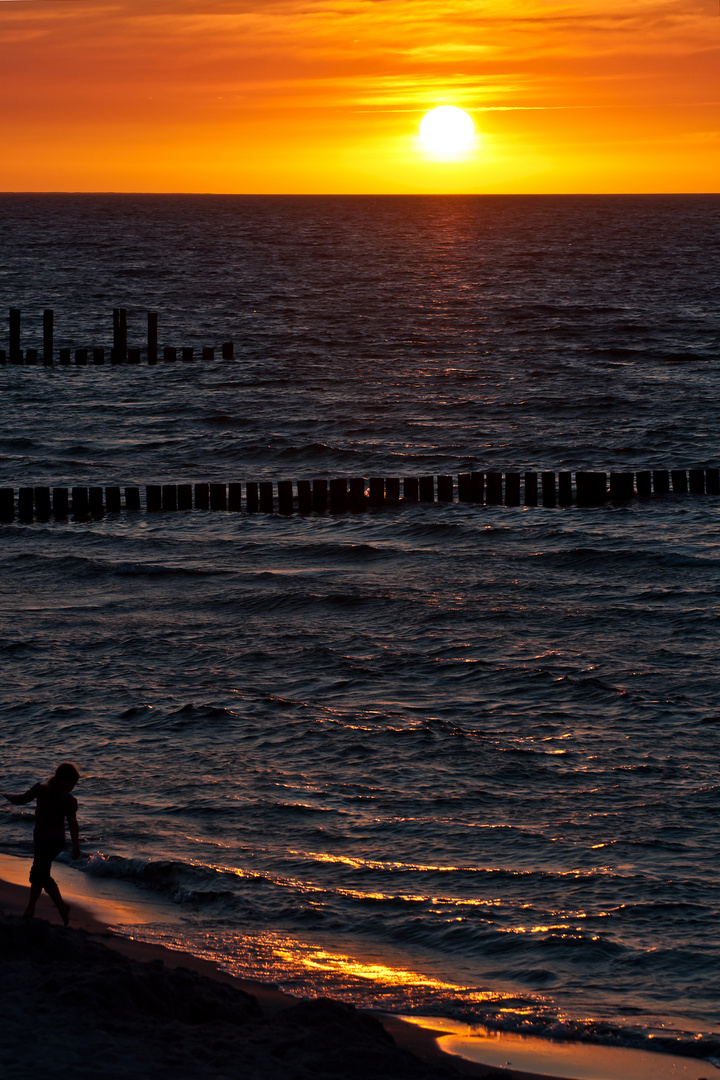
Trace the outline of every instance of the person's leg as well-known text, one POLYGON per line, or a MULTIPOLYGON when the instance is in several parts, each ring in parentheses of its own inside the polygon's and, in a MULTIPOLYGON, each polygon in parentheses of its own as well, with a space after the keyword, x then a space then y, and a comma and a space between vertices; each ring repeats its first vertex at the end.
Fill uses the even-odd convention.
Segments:
POLYGON ((56 883, 51 876, 51 867, 53 859, 62 851, 64 844, 61 840, 40 838, 35 841, 34 861, 30 873, 30 895, 24 918, 34 918, 36 902, 44 888, 55 904, 65 924, 69 922, 69 906, 64 903, 56 883))
POLYGON ((22 916, 27 919, 34 917, 36 904, 42 891, 42 885, 33 882, 30 887, 30 892, 27 906, 25 911, 22 916))
POLYGON ((60 914, 65 926, 69 923, 70 906, 64 902, 61 895, 57 884, 52 877, 49 877, 44 886, 47 893, 53 901, 60 914))

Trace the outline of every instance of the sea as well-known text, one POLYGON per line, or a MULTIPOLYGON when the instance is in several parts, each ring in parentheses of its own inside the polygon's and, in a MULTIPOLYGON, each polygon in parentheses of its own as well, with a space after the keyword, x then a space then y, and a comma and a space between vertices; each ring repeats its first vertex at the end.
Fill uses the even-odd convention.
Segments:
MULTIPOLYGON (((3 790, 22 791, 68 758, 80 768, 81 870, 91 878, 127 882, 169 917, 123 930, 212 958, 225 969, 309 997, 327 995, 383 1011, 460 1019, 498 1029, 715 1057, 720 1056, 720 498, 673 493, 593 508, 408 503, 345 514, 121 513, 87 521, 0 524, 0 777, 3 790)), ((0 309, 22 309, 22 347, 42 347, 42 311, 55 310, 55 350, 112 345, 112 308, 127 308, 129 346, 145 344, 147 310, 159 312, 159 346, 215 347, 214 361, 84 367, 0 366, 0 486, 127 485, 457 474, 473 471, 683 469, 720 466, 720 196, 311 196, 0 195, 0 309), (231 339, 234 359, 220 360, 220 344, 231 339)), ((32 807, 2 806, 0 851, 31 854, 32 807)))

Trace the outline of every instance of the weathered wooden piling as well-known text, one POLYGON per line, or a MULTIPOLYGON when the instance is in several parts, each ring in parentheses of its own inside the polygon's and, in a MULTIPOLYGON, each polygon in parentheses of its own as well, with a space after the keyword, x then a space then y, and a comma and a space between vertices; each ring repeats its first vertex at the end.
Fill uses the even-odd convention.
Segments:
POLYGON ((520 474, 515 472, 509 472, 505 474, 505 506, 520 506, 520 474))
POLYGON ((9 358, 11 363, 18 363, 22 361, 21 350, 21 310, 16 308, 11 308, 9 312, 9 358))
POLYGON ((573 501, 572 484, 572 473, 567 471, 558 472, 558 505, 565 506, 571 505, 573 501))
POLYGON ((130 364, 140 364, 141 360, 141 352, 140 348, 133 347, 127 349, 127 362, 130 364))
POLYGON ((312 506, 314 511, 318 513, 324 513, 327 508, 327 489, 328 487, 326 479, 314 479, 312 483, 312 506))
POLYGON ((163 358, 165 362, 176 362, 177 358, 177 351, 176 347, 165 346, 163 352, 163 358))
POLYGON ((458 474, 458 502, 471 502, 475 501, 472 496, 472 487, 471 474, 458 474))
POLYGON ((67 487, 53 487, 52 492, 52 507, 53 515, 56 520, 63 520, 67 519, 69 512, 69 493, 67 487))
POLYGON ((32 521, 34 514, 34 489, 31 487, 21 487, 18 492, 18 516, 21 521, 32 521))
POLYGON ((72 509, 74 520, 86 520, 89 516, 89 503, 88 488, 85 486, 74 486, 71 491, 72 497, 72 509))
POLYGON ((366 482, 364 478, 354 477, 349 480, 349 498, 351 511, 360 511, 364 509, 366 504, 366 499, 365 492, 366 482))
POLYGON ((93 365, 98 366, 105 364, 105 351, 104 347, 94 347, 93 350, 93 365))
POLYGON ((194 361, 194 351, 193 347, 182 347, 181 352, 182 362, 189 362, 194 361))
POLYGON ((7 357, 6 350, 4 349, 0 349, 0 364, 5 365, 7 362, 7 357))
POLYGON ((524 477, 524 502, 526 506, 535 507, 538 505, 538 479, 537 472, 525 472, 524 477))
POLYGON ((162 487, 162 510, 170 512, 177 511, 177 485, 173 484, 164 484, 162 487))
POLYGON ((158 512, 162 510, 162 489, 161 485, 146 485, 146 508, 147 512, 158 512))
POLYGON ((486 474, 486 502, 491 505, 501 505, 503 500, 502 489, 502 473, 495 471, 488 471, 486 474))
POLYGON ((607 474, 603 472, 577 471, 575 476, 577 504, 583 506, 596 506, 604 504, 608 498, 607 483, 607 474))
POLYGON ((187 511, 192 510, 193 500, 193 490, 191 484, 179 484, 177 487, 177 505, 179 511, 187 511))
POLYGON ((652 475, 651 471, 645 470, 637 471, 635 479, 637 495, 642 498, 649 497, 652 493, 652 475))
POLYGON ((247 482, 246 487, 246 508, 248 513, 257 513, 259 509, 259 488, 257 482, 247 482))
POLYGON ((25 352, 25 363, 33 366, 38 364, 38 350, 34 348, 28 348, 25 352))
POLYGON ((272 481, 264 481, 259 483, 259 498, 260 512, 267 513, 273 514, 274 510, 274 489, 272 481))
POLYGON ((123 308, 113 308, 113 338, 112 363, 123 363, 127 358, 127 311, 123 308))
POLYGON ((454 492, 453 477, 450 475, 438 475, 437 480, 437 496, 438 502, 452 503, 454 500, 454 492))
POLYGON ((214 511, 226 511, 227 507, 227 495, 225 483, 210 483, 210 509, 214 511))
POLYGON ((147 358, 148 364, 156 364, 158 359, 158 313, 147 311, 147 358))
POLYGON ((222 344, 221 349, 222 360, 232 360, 234 357, 234 347, 232 341, 229 341, 222 344))
POLYGON ((126 510, 129 512, 139 512, 141 509, 141 500, 139 487, 133 487, 125 487, 125 500, 126 510))
POLYGON ((40 486, 34 488, 34 501, 36 518, 40 521, 46 521, 50 519, 51 513, 51 494, 50 487, 40 486))
POLYGON ((418 482, 419 502, 435 502, 434 476, 420 476, 418 482))
POLYGON ((43 364, 46 366, 52 366, 54 357, 54 313, 53 309, 45 309, 43 315, 43 364))
POLYGON ((229 512, 241 512, 242 485, 238 482, 232 482, 228 484, 228 504, 227 508, 229 512))
POLYGON ((206 346, 202 347, 201 358, 204 361, 210 361, 214 360, 214 348, 206 346))
POLYGON ((88 490, 88 494, 89 512, 93 517, 98 518, 104 516, 104 491, 102 487, 96 486, 91 486, 88 490))
POLYGON ((689 493, 694 494, 705 494, 705 473, 704 469, 690 469, 688 475, 688 485, 689 493))
MULTIPOLYGON (((286 480, 282 480, 277 483, 278 493, 278 509, 280 514, 285 515, 289 515, 293 513, 293 486, 292 481, 286 480)), ((332 481, 331 483, 331 500, 332 498, 332 481)))
POLYGON ((348 499, 347 492, 347 481, 343 478, 332 478, 329 485, 330 499, 330 508, 333 513, 342 513, 346 512, 348 499))
POLYGON ((120 513, 121 509, 121 490, 119 486, 107 486, 105 489, 105 502, 107 513, 120 513))
POLYGON ((312 511, 312 489, 310 480, 297 480, 298 512, 303 515, 309 515, 312 511))
POLYGON ((653 488, 653 492, 657 495, 668 494, 670 489, 669 476, 669 472, 666 470, 652 470, 653 488))
POLYGON ((12 522, 15 517, 15 493, 13 488, 2 488, 0 491, 0 521, 7 522, 12 522))
POLYGON ((384 477, 369 477, 369 504, 374 507, 379 507, 383 505, 385 500, 385 484, 384 477))
POLYGON ((419 483, 417 477, 405 477, 403 480, 403 500, 406 502, 419 502, 419 483))
POLYGON ((59 361, 60 365, 71 365, 71 348, 61 348, 59 352, 59 361))
POLYGON ((720 495, 720 469, 714 468, 708 468, 706 471, 706 493, 709 495, 720 495))
POLYGON ((196 483, 194 487, 194 501, 196 510, 209 510, 209 485, 206 483, 196 483))
POLYGON ((555 476, 554 471, 543 471, 541 474, 542 502, 544 507, 555 507, 557 504, 555 476))
POLYGON ((610 496, 611 500, 618 502, 631 500, 634 496, 634 480, 633 473, 628 473, 624 472, 620 473, 611 471, 610 476, 610 496))
POLYGON ((687 474, 685 470, 672 470, 671 475, 672 487, 673 493, 682 494, 686 494, 688 490, 687 483, 687 474))
POLYGON ((400 481, 399 477, 387 477, 385 480, 385 502, 396 503, 400 501, 400 481))
POLYGON ((75 362, 76 366, 87 366, 88 360, 88 350, 84 348, 80 348, 75 350, 75 362))

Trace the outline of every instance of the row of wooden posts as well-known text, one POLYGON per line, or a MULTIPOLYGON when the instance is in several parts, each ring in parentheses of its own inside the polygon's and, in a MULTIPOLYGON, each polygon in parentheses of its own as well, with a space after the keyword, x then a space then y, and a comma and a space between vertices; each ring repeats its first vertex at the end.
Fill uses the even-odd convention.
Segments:
MULTIPOLYGON (((19 364, 54 366, 54 310, 46 309, 43 316, 43 343, 42 350, 34 348, 21 349, 21 309, 11 308, 9 318, 9 350, 0 349, 0 364, 19 364)), ((144 353, 148 364, 156 364, 159 360, 158 337, 158 313, 147 312, 147 348, 128 347, 127 322, 127 309, 117 307, 113 312, 113 345, 109 352, 110 364, 140 364, 144 353)), ((74 364, 78 366, 102 365, 106 363, 106 347, 74 349, 74 364)), ((193 347, 164 346, 162 358, 165 362, 192 361, 197 358, 193 347)), ((60 348, 58 359, 59 365, 71 365, 73 361, 73 351, 69 348, 60 348)), ((232 360, 234 356, 233 342, 229 341, 221 345, 222 360, 232 360)), ((215 347, 206 346, 201 349, 200 358, 204 360, 215 360, 215 347)))
MULTIPOLYGON (((147 512, 203 510, 279 514, 360 511, 367 508, 404 503, 482 503, 490 505, 551 507, 573 505, 593 506, 656 495, 679 494, 720 495, 720 468, 702 468, 687 470, 663 470, 609 473, 601 472, 505 472, 475 472, 451 476, 345 478, 251 482, 146 485, 144 507, 147 512)), ((140 487, 98 486, 54 487, 21 487, 16 494, 14 488, 0 488, 0 517, 1 521, 62 519, 84 520, 122 511, 139 512, 143 509, 140 487)))

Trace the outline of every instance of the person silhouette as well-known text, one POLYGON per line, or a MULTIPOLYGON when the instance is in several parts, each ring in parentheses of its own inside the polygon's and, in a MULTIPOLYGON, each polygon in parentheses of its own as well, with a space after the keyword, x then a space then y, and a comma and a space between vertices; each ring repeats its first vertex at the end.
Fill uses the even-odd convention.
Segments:
POLYGON ((79 771, 71 762, 63 762, 56 770, 55 774, 44 783, 37 783, 27 791, 18 795, 2 792, 2 796, 14 805, 23 805, 36 800, 34 839, 34 858, 29 877, 30 883, 30 896, 23 918, 34 918, 36 903, 44 889, 56 906, 65 926, 69 923, 70 906, 64 902, 57 885, 51 875, 52 862, 65 847, 65 820, 67 819, 72 841, 72 859, 78 859, 80 854, 77 815, 77 801, 71 793, 79 778, 79 771))

